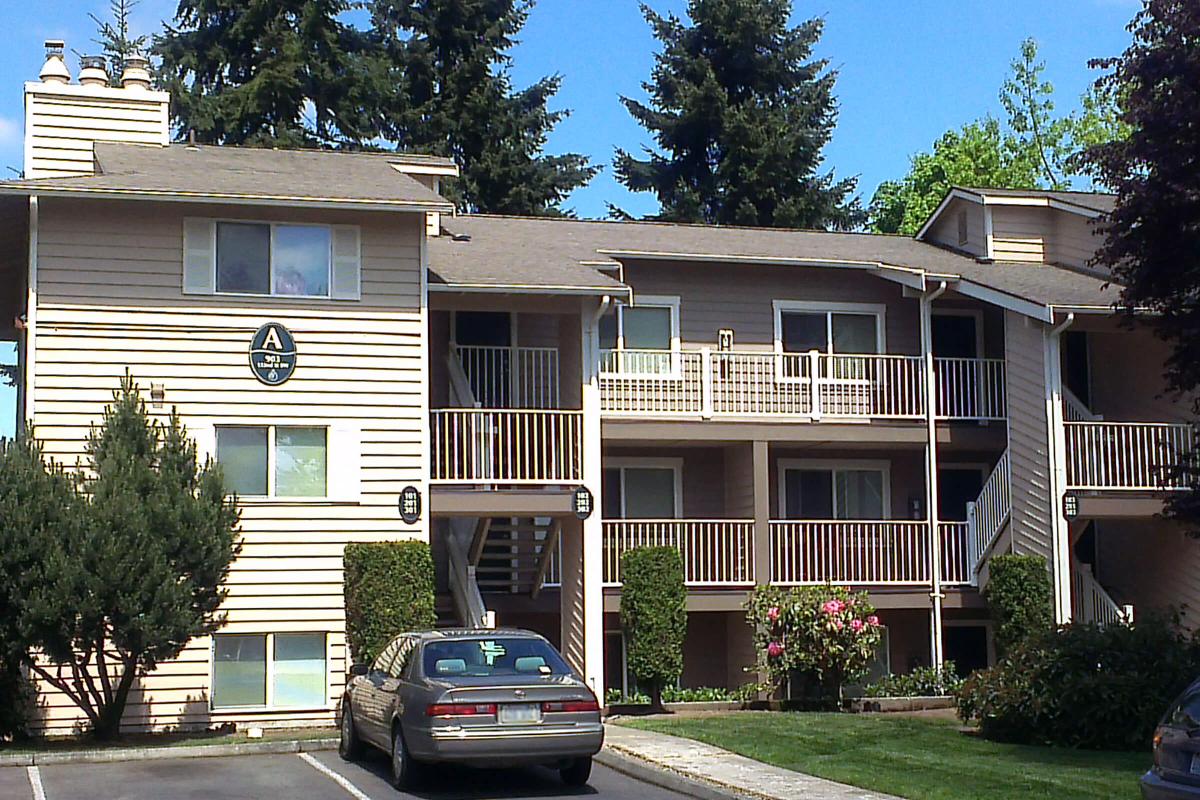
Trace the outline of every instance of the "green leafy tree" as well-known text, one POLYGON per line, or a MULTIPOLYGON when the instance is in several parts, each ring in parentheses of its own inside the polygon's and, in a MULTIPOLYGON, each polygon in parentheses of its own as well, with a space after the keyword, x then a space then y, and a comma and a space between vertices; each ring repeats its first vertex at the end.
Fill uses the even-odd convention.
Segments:
POLYGON ((154 51, 161 58, 160 81, 170 93, 175 125, 180 134, 193 131, 198 141, 212 144, 290 146, 359 146, 375 134, 371 114, 375 104, 364 56, 369 47, 368 37, 340 18, 354 5, 348 0, 180 0, 175 18, 155 40, 154 51))
POLYGON ((177 656, 191 638, 214 633, 224 621, 219 609, 226 593, 222 586, 239 548, 236 503, 225 495, 220 469, 211 460, 200 465, 195 445, 174 413, 167 425, 149 418, 134 381, 127 376, 88 439, 83 473, 67 473, 45 460, 38 444, 26 441, 6 450, 8 480, 0 482, 0 508, 28 506, 14 519, 5 514, 1 524, 6 542, 16 543, 0 557, 21 651, 37 650, 41 655, 28 663, 34 674, 63 693, 81 709, 97 738, 108 739, 118 735, 121 717, 134 683, 164 660, 177 656))
POLYGON ((108 19, 102 19, 96 15, 89 13, 90 17, 97 27, 97 38, 93 41, 100 45, 109 64, 110 82, 113 86, 119 86, 126 58, 140 54, 145 50, 149 42, 149 35, 133 35, 130 26, 130 16, 134 8, 139 4, 139 0, 109 0, 110 14, 108 19))
POLYGON ((679 680, 683 672, 683 646, 687 628, 686 593, 682 560, 679 550, 672 547, 633 548, 621 558, 622 589, 621 602, 621 621, 627 642, 627 662, 641 689, 648 693, 652 707, 661 710, 663 687, 679 680))
MULTIPOLYGON (((1150 310, 1149 324, 1171 347, 1165 376, 1170 389, 1192 399, 1192 412, 1200 411, 1200 289, 1200 175, 1195 159, 1200 151, 1200 5, 1182 0, 1149 0, 1128 27, 1134 41, 1120 57, 1093 63, 1109 71, 1098 83, 1099 91, 1121 96, 1120 123, 1128 128, 1128 137, 1095 145, 1086 152, 1085 160, 1116 193, 1115 207, 1101 228, 1106 238, 1095 259, 1109 267, 1123 288, 1121 301, 1126 309, 1150 310)), ((1200 457, 1194 449, 1176 468, 1192 491, 1171 493, 1166 515, 1200 531, 1200 457)))
POLYGON ((513 89, 509 52, 533 4, 511 0, 371 0, 372 35, 378 45, 371 73, 379 92, 380 137, 400 149, 451 157, 460 168, 460 178, 446 182, 445 192, 462 211, 516 214, 557 214, 570 192, 588 182, 598 170, 583 154, 546 155, 543 151, 549 134, 570 112, 547 107, 562 83, 559 75, 546 76, 525 89, 513 89))
POLYGON ((823 148, 829 142, 836 120, 835 71, 811 55, 824 27, 819 17, 790 27, 791 0, 690 0, 687 9, 689 24, 672 14, 661 16, 643 4, 643 12, 661 46, 649 81, 643 85, 650 97, 648 105, 628 97, 620 98, 633 117, 654 136, 658 149, 647 148, 642 159, 618 149, 614 163, 618 179, 633 192, 653 192, 660 204, 659 220, 766 226, 848 229, 862 223, 863 213, 854 192, 857 180, 820 172, 823 148))

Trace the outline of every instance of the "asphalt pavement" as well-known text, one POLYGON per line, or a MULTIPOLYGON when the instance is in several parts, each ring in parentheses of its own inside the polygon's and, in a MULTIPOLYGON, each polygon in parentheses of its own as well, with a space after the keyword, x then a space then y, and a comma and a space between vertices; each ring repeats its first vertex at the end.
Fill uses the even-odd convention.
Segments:
POLYGON ((4 800, 150 800, 362 800, 510 800, 588 797, 606 800, 680 800, 684 796, 648 785, 596 764, 588 787, 570 789, 560 782, 557 772, 546 769, 478 770, 461 767, 429 767, 411 791, 397 792, 387 783, 388 761, 382 754, 369 753, 361 762, 345 763, 332 751, 310 753, 174 759, 93 764, 71 764, 0 768, 0 797, 4 800))

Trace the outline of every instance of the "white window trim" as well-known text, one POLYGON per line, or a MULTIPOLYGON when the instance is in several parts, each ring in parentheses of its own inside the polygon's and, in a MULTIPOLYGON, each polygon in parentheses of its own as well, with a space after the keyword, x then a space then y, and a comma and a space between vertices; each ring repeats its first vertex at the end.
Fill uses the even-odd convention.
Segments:
POLYGON ((331 481, 331 449, 332 427, 326 423, 307 424, 303 423, 269 423, 240 422, 236 423, 214 423, 214 461, 216 459, 219 430, 223 428, 267 428, 267 495, 237 495, 239 504, 258 504, 278 502, 291 503, 319 502, 337 500, 330 495, 331 481), (325 449, 326 457, 325 494, 320 496, 303 496, 275 495, 276 439, 276 428, 322 428, 325 432, 325 449))
MULTIPOLYGON (((826 317, 826 348, 820 352, 827 354, 834 354, 832 347, 832 332, 831 315, 841 313, 868 315, 876 317, 876 354, 886 354, 886 304, 849 303, 785 300, 772 300, 774 324, 773 341, 775 352, 781 354, 785 352, 783 348, 782 315, 789 312, 806 313, 824 313, 826 317)), ((851 353, 842 355, 857 355, 851 353)))
POLYGON ((614 308, 616 327, 616 347, 606 352, 625 353, 623 317, 626 308, 665 308, 669 309, 670 325, 670 338, 669 349, 662 352, 671 354, 671 369, 667 372, 638 371, 625 369, 625 359, 618 356, 621 369, 614 371, 607 371, 605 375, 620 376, 632 376, 640 378, 651 378, 655 377, 677 379, 681 376, 681 351, 680 318, 681 298, 677 295, 638 295, 632 304, 617 304, 614 308))
MULTIPOLYGON (((883 513, 881 522, 892 519, 892 496, 890 476, 891 462, 886 460, 870 459, 808 459, 780 458, 777 462, 777 519, 783 520, 788 519, 786 507, 786 471, 794 469, 842 471, 851 470, 867 471, 872 470, 882 472, 883 513)), ((836 481, 833 481, 833 506, 836 510, 836 481)), ((856 520, 835 520, 828 520, 852 522, 856 520)))
POLYGON ((329 224, 313 223, 300 223, 252 219, 220 218, 213 218, 212 234, 213 238, 212 281, 213 295, 227 297, 299 299, 332 299, 333 290, 334 244, 334 226, 329 224), (276 228, 281 227, 309 227, 327 229, 329 236, 329 247, 326 285, 328 291, 324 294, 300 295, 276 293, 275 288, 275 274, 276 228), (268 292, 262 293, 221 291, 218 287, 219 258, 218 245, 219 238, 217 231, 219 224, 230 224, 265 225, 269 227, 268 292))
POLYGON ((216 714, 267 711, 276 711, 299 712, 317 710, 333 710, 331 676, 332 652, 331 637, 329 631, 314 631, 296 630, 294 631, 263 632, 249 631, 223 631, 210 636, 209 648, 208 691, 208 706, 210 712, 216 714), (324 637, 325 657, 325 695, 323 704, 315 706, 274 705, 274 640, 277 633, 284 635, 320 635, 324 637), (264 696, 267 703, 261 705, 215 706, 216 637, 225 635, 234 636, 265 636, 266 671, 264 696))
POLYGON ((602 469, 617 469, 622 472, 620 506, 621 519, 626 519, 626 501, 624 489, 625 485, 624 470, 630 468, 648 468, 669 469, 673 471, 674 485, 674 513, 673 520, 682 520, 682 483, 683 457, 618 457, 603 459, 602 469))
POLYGON ((976 352, 975 358, 983 358, 986 351, 984 336, 984 314, 982 309, 946 308, 937 308, 931 311, 931 316, 964 317, 971 317, 975 318, 976 352))

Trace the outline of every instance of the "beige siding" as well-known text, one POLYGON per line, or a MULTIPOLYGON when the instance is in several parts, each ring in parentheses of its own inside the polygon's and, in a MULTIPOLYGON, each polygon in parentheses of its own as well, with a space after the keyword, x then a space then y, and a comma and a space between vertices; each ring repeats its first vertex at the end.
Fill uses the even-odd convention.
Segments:
MULTIPOLYGON (((127 368, 145 389, 152 383, 163 385, 167 408, 155 412, 162 419, 175 406, 187 424, 199 432, 227 422, 340 425, 361 433, 361 495, 356 501, 336 498, 328 502, 245 502, 242 517, 243 549, 229 580, 228 631, 261 633, 291 630, 328 633, 329 699, 337 698, 345 670, 341 554, 346 541, 428 537, 425 523, 405 527, 394 508, 398 491, 410 482, 424 489, 426 433, 420 267, 421 220, 415 215, 306 213, 162 204, 86 203, 43 200, 40 219, 36 397, 37 428, 52 456, 72 464, 82 454, 84 438, 127 368), (351 302, 181 296, 183 215, 338 222, 361 225, 363 299, 351 302), (280 387, 264 387, 252 377, 247 363, 250 335, 268 320, 280 321, 294 334, 299 352, 296 376, 280 387)), ((330 721, 333 705, 293 712, 217 712, 208 710, 209 641, 200 639, 145 680, 129 709, 128 722, 135 725, 214 724, 229 720, 330 721)), ((76 717, 63 697, 47 694, 47 727, 63 731, 76 717)))
POLYGON ((1051 515, 1057 512, 1056 501, 1051 494, 1050 482, 1049 435, 1046 406, 1045 373, 1045 347, 1043 325, 1013 312, 1006 312, 1007 387, 1012 504, 1011 523, 1013 552, 1039 555, 1050 560, 1052 544, 1051 515))
POLYGON ((1153 612, 1165 612, 1173 608, 1182 612, 1183 622, 1189 629, 1200 629, 1200 548, 1195 540, 1188 537, 1182 528, 1160 520, 1104 521, 1097 523, 1097 578, 1118 603, 1135 605, 1135 616, 1140 617, 1153 612))
POLYGON ((1160 422, 1165 421, 1188 421, 1191 417, 1188 403, 1179 401, 1167 391, 1163 368, 1172 348, 1156 336, 1149 327, 1143 325, 1131 330, 1122 327, 1118 320, 1106 319, 1093 325, 1102 329, 1087 331, 1092 395, 1091 410, 1110 421, 1160 422))
POLYGON ((1058 210, 1050 211, 1052 223, 1050 234, 1047 243, 1047 262, 1081 268, 1087 267, 1096 250, 1103 244, 1103 238, 1096 232, 1096 221, 1081 215, 1058 210))
POLYGON ((993 258, 998 261, 1023 261, 1042 262, 1046 260, 1046 241, 1051 224, 1047 207, 991 206, 993 226, 993 258))
POLYGON ((886 343, 888 353, 918 354, 918 304, 916 300, 903 298, 901 285, 851 269, 813 268, 710 264, 642 263, 626 265, 625 280, 633 287, 635 304, 639 295, 674 295, 680 297, 680 335, 684 348, 716 345, 719 328, 734 328, 735 350, 771 350, 774 338, 773 300, 816 302, 878 304, 886 305, 886 343))
POLYGON ((724 496, 725 508, 728 516, 743 519, 753 519, 755 512, 754 469, 753 444, 748 442, 726 446, 724 457, 724 496))
POLYGON ((985 256, 987 251, 983 204, 959 199, 955 199, 949 203, 926 233, 925 240, 978 256, 985 256), (960 235, 960 214, 965 214, 967 238, 966 243, 962 242, 960 235))

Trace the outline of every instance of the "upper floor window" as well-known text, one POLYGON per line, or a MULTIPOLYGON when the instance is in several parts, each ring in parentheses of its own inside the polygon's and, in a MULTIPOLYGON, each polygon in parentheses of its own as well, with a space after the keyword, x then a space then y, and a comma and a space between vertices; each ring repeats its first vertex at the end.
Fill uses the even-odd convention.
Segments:
POLYGON ((599 325, 600 348, 611 352, 604 365, 606 371, 663 373, 675 371, 677 366, 668 354, 679 349, 679 298, 674 296, 640 296, 632 306, 618 306, 610 313, 601 318, 599 325))
POLYGON ((186 219, 184 223, 183 291, 188 294, 219 294, 310 298, 359 299, 361 277, 359 229, 355 226, 272 223, 230 220, 186 219))
POLYGON ((883 327, 884 311, 881 306, 853 304, 836 304, 824 305, 785 301, 775 301, 775 335, 777 350, 800 353, 814 350, 830 354, 876 354, 883 351, 883 327))

